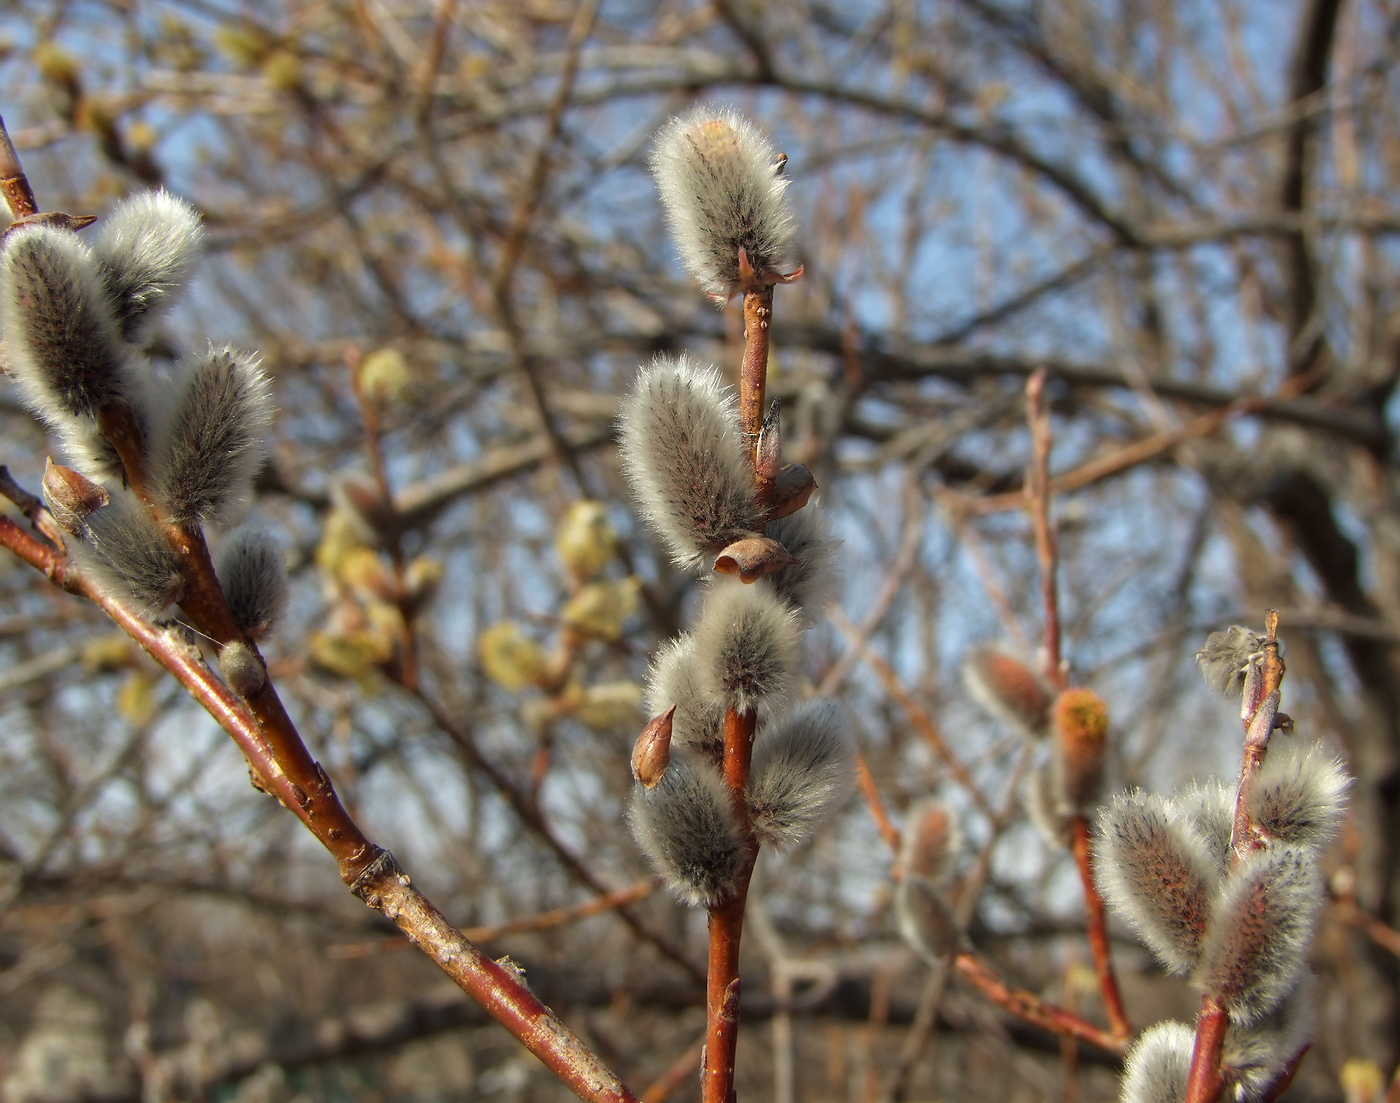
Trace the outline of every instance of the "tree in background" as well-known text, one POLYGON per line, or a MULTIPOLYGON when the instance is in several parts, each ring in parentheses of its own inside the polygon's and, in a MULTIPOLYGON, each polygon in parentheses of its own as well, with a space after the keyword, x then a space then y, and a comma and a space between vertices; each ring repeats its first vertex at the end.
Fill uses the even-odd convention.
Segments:
MULTIPOLYGON (((201 214, 208 248, 187 298, 150 336, 158 366, 212 341, 260 351, 278 411, 252 511, 288 554, 290 613, 265 651, 278 692, 352 814, 468 936, 523 965, 530 986, 630 1084, 691 1083, 703 1021, 701 927, 652 888, 622 822, 648 657, 691 619, 690 589, 632 519, 613 447, 619 399, 658 352, 738 366, 739 308, 710 309, 677 265, 645 167, 653 131, 692 102, 734 102, 787 154, 804 279, 782 292, 768 393, 782 399, 786 458, 811 468, 842 549, 834 604, 809 637, 803 681, 849 708, 885 830, 863 800, 803 849, 762 858, 750 898, 739 1087, 781 1099, 1113 1095, 1112 1054, 1062 1044, 959 983, 934 990, 896 938, 893 825, 933 794, 961 827, 968 938, 1007 984, 1106 1023, 1086 985, 1081 893, 1070 852, 1042 842, 1022 812, 1019 774, 1050 752, 975 710, 958 672, 972 645, 993 639, 1036 670, 1047 627, 1035 528, 1021 489, 1034 452, 1022 395, 1040 366, 1054 437, 1043 500, 1058 529, 1059 631, 1072 680, 1107 701, 1106 788, 1161 792, 1238 769, 1235 712, 1200 691, 1191 659, 1209 631, 1276 607, 1287 644, 1287 706, 1301 734, 1324 734, 1355 776, 1350 815, 1321 868, 1331 893, 1313 946, 1318 1035, 1292 1092, 1377 1099, 1396 1060, 1397 716, 1391 389, 1396 378, 1393 3, 1187 4, 511 5, 22 6, 6 27, 5 118, 44 209, 105 215, 127 194, 163 184, 201 214)), ((0 623, 0 1050, 11 1095, 64 1021, 83 1036, 67 1097, 219 1094, 553 1098, 565 1090, 339 887, 281 807, 235 780, 242 768, 220 732, 101 615, 9 563, 0 623)), ((1159 977, 1124 929, 1108 929, 1132 1026, 1195 1016, 1196 994, 1159 977)), ((8 383, 0 388, 5 463, 19 486, 40 487, 50 446, 8 383)))

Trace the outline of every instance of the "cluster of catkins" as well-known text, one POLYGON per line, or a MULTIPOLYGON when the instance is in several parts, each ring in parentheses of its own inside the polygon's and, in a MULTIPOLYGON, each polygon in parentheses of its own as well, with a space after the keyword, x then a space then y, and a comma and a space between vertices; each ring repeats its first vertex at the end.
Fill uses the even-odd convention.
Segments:
MULTIPOLYGON (((1214 779, 1192 783, 1169 798, 1136 790, 1117 797, 1098 819, 1093 853, 1098 886, 1108 905, 1124 919, 1169 972, 1186 978, 1225 1007, 1229 1023, 1222 1054, 1222 1074, 1235 1100, 1262 1099, 1312 1037, 1315 995, 1306 959, 1325 891, 1318 863, 1343 818, 1350 779, 1339 761, 1300 736, 1277 736, 1240 798, 1258 834, 1257 842, 1233 839, 1237 791, 1214 779)), ((1121 1095, 1124 1103, 1166 1103, 1184 1098, 1196 1031, 1180 1022, 1161 1022, 1144 1032, 1128 1056, 1121 1095)), ((1237 696, 1260 655, 1258 637, 1238 626, 1213 636, 1198 656, 1207 681, 1220 691, 1237 696)))
MULTIPOLYGON (((156 320, 173 304, 202 248, 200 218, 190 207, 162 190, 133 196, 117 206, 90 244, 60 219, 38 217, 11 225, 0 248, 0 323, 4 336, 3 365, 28 407, 57 434, 70 467, 49 463, 43 483, 45 505, 66 534, 67 551, 82 573, 103 591, 147 618, 159 618, 184 599, 190 582, 181 536, 236 524, 246 507, 274 411, 269 383, 256 358, 232 347, 210 347, 161 371, 146 352, 156 320)), ((260 530, 244 526, 226 534, 217 548, 216 571, 238 629, 254 640, 269 632, 286 607, 287 585, 282 556, 273 538, 260 530)), ((228 641, 220 652, 221 667, 232 688, 248 696, 263 687, 266 670, 244 641, 228 641)))
MULTIPOLYGON (((796 700, 802 632, 830 589, 833 542, 816 507, 803 508, 813 487, 801 465, 779 468, 777 410, 766 421, 757 445, 743 440, 734 397, 714 369, 683 357, 661 357, 641 369, 635 388, 624 401, 620 435, 622 461, 642 515, 681 568, 708 577, 695 624, 660 651, 649 674, 644 703, 657 718, 638 743, 630 823, 639 844, 676 896, 692 905, 715 906, 733 892, 758 840, 780 846, 801 841, 848 795, 854 780, 854 748, 848 716, 831 700, 796 700), (721 772, 726 711, 755 714, 758 723, 746 792, 732 794, 721 772), (760 495, 755 472, 767 478, 768 493, 760 495)), ((794 235, 780 159, 757 129, 727 109, 709 107, 675 119, 659 135, 651 162, 683 260, 705 289, 721 301, 747 281, 769 277, 794 235)))

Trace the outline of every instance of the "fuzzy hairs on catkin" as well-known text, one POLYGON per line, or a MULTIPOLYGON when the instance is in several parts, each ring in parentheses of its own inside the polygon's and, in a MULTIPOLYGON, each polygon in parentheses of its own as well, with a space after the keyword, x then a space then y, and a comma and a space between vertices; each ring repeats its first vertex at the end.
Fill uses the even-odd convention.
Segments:
POLYGON ((706 697, 701 688, 693 638, 684 633, 663 648, 655 657, 648 679, 644 700, 648 715, 658 715, 675 705, 672 721, 672 738, 675 743, 688 745, 718 762, 722 753, 724 708, 706 697))
POLYGON ((218 548, 215 569, 235 623, 249 638, 260 639, 268 636, 285 613, 290 598, 286 568, 281 551, 274 537, 259 528, 244 526, 227 535, 218 548))
POLYGON ((1181 1022, 1163 1021, 1143 1032, 1126 1056, 1120 1099, 1121 1103, 1179 1103, 1185 1096, 1196 1031, 1181 1022))
POLYGON ((734 409, 734 398, 713 367, 702 368, 686 357, 662 357, 641 369, 634 391, 623 401, 620 429, 620 459, 644 519, 663 541, 677 565, 692 571, 709 565, 706 560, 732 542, 754 532, 762 522, 755 498, 752 473, 744 455, 734 409))
POLYGON ((755 748, 746 800, 755 832, 765 841, 779 847, 799 843, 816 831, 827 817, 851 794, 855 779, 855 745, 848 716, 835 700, 817 699, 801 703, 766 727, 755 748))
POLYGON ((767 575, 766 579, 778 596, 813 623, 829 602, 835 589, 835 574, 832 563, 837 543, 830 535, 830 528, 824 513, 810 505, 796 512, 767 524, 765 534, 780 543, 798 561, 767 575))
POLYGON ((83 571, 103 592, 130 605, 144 617, 152 620, 183 598, 185 584, 181 559, 144 504, 132 492, 112 487, 108 504, 89 513, 80 523, 81 539, 68 542, 69 553, 77 560, 83 571))
POLYGON ((717 578, 708 589, 694 631, 697 681, 703 695, 713 704, 743 712, 777 707, 788 694, 798 663, 802 631, 795 613, 762 581, 750 585, 730 578, 717 578))
POLYGON ((727 785, 715 767, 691 752, 674 755, 665 773, 652 788, 635 785, 628 818, 635 839, 671 892, 685 904, 712 907, 734 890, 745 853, 737 815, 727 785))
POLYGON ((121 473, 120 459, 98 430, 99 414, 119 401, 139 409, 146 367, 134 350, 123 341, 106 289, 90 252, 74 232, 43 226, 25 226, 14 231, 5 242, 0 259, 0 324, 6 341, 6 369, 19 388, 25 404, 59 434, 71 462, 91 479, 109 477, 121 473))
POLYGON ((673 119, 658 133, 649 163, 683 264, 709 295, 723 302, 741 281, 740 250, 744 251, 751 270, 760 275, 773 271, 791 247, 797 225, 786 191, 788 181, 781 173, 781 161, 766 137, 754 125, 728 107, 703 106, 673 119))
POLYGON ((230 523, 246 504, 254 476, 264 457, 266 435, 273 416, 271 388, 257 358, 232 348, 210 347, 206 353, 184 360, 177 369, 176 387, 168 415, 163 419, 152 442, 152 483, 156 499, 172 522, 185 525, 230 523))
POLYGON ((92 249, 100 275, 111 300, 122 337, 138 344, 149 335, 154 319, 175 300, 202 248, 203 235, 198 214, 186 203, 161 189, 131 196, 119 204, 105 221, 92 249))
POLYGON ((1246 795, 1251 817, 1259 829, 1273 842, 1288 846, 1304 846, 1319 851, 1325 848, 1336 834, 1346 810, 1346 798, 1352 781, 1339 761, 1317 744, 1306 745, 1300 739, 1273 743, 1258 773, 1251 779, 1246 795))
POLYGON ((251 647, 240 641, 233 641, 222 646, 218 652, 218 661, 221 673, 228 687, 242 697, 250 697, 260 692, 266 684, 266 670, 261 661, 251 647))
POLYGON ((1173 812, 1162 797, 1135 791, 1117 796, 1100 814, 1095 833, 1093 864, 1098 889, 1107 903, 1124 918, 1170 973, 1187 974, 1198 965, 1221 876, 1205 841, 1173 812))
POLYGON ((1316 918, 1325 894, 1312 852, 1303 847, 1256 851, 1232 872, 1213 910, 1195 979, 1201 988, 1224 1004, 1232 1020, 1247 1028, 1275 1010, 1296 985, 1303 972, 1316 918))

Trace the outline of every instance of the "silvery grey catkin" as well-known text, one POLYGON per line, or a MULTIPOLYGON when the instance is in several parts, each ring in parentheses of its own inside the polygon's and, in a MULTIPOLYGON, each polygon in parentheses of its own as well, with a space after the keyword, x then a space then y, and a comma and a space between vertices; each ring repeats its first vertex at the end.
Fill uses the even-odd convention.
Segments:
POLYGON ((1306 745, 1300 740, 1278 741, 1274 740, 1262 766, 1247 789, 1247 802, 1252 819, 1268 839, 1286 846, 1300 846, 1323 850, 1335 837, 1346 809, 1346 798, 1352 782, 1339 760, 1325 752, 1320 744, 1306 745))
POLYGON ((1265 638, 1242 625, 1235 625, 1210 634, 1201 649, 1196 652, 1195 658, 1206 685, 1227 698, 1241 694, 1250 667, 1262 657, 1265 638))
POLYGON ((747 584, 728 578, 717 578, 706 591, 699 618, 693 630, 698 683, 702 693, 712 704, 745 712, 778 705, 788 695, 797 668, 802 632, 793 611, 779 599, 763 581, 747 584))
POLYGON ((743 454, 731 391, 722 384, 715 368, 702 368, 685 356, 673 359, 661 356, 640 371, 635 388, 624 400, 620 436, 620 456, 643 519, 663 541, 677 565, 690 570, 707 569, 714 555, 732 542, 754 532, 761 523, 752 472, 743 454))
POLYGON ((689 634, 683 634, 665 646, 654 657, 645 692, 645 704, 649 715, 658 715, 674 705, 672 725, 674 743, 690 745, 718 763, 723 747, 723 727, 724 709, 705 695, 700 686, 694 640, 689 634))
POLYGON ((113 305, 120 332, 125 340, 138 343, 149 336, 154 320, 174 302, 202 248, 203 236, 199 216, 188 204, 162 189, 136 195, 122 202, 105 221, 92 248, 97 267, 113 305))
POLYGON ((1176 1021, 1165 1021, 1157 1024, 1142 1033, 1126 1057, 1120 1098, 1122 1103, 1179 1103, 1185 1097, 1195 1033, 1190 1027, 1176 1021))
POLYGON ((111 486, 109 504, 88 514, 81 523, 82 540, 70 541, 69 552, 104 593, 131 606, 148 619, 159 617, 183 597, 185 585, 182 562, 166 535, 139 499, 129 491, 111 486))
POLYGON ((728 107, 704 106, 675 118, 658 132, 650 162, 671 230, 685 268, 711 297, 723 302, 742 281, 741 249, 750 269, 760 276, 773 272, 791 248, 796 232, 796 220, 786 193, 788 181, 781 173, 782 162, 768 140, 756 127, 728 107))
POLYGON ((266 638, 285 614, 289 596, 287 574, 282 554, 275 538, 256 527, 244 526, 227 535, 219 546, 215 562, 215 569, 234 621, 245 634, 254 640, 266 638))
POLYGON ((264 458, 266 435, 271 426, 273 411, 270 385, 256 357, 232 348, 210 348, 203 355, 187 358, 178 365, 171 408, 151 441, 151 481, 155 496, 170 521, 185 525, 230 523, 248 502, 254 477, 264 458))
POLYGON ((798 705, 765 727, 762 739, 755 748, 746 799, 754 829, 764 841, 779 847, 797 844, 810 837, 853 790, 855 777, 855 746, 848 717, 836 701, 816 699, 798 705))

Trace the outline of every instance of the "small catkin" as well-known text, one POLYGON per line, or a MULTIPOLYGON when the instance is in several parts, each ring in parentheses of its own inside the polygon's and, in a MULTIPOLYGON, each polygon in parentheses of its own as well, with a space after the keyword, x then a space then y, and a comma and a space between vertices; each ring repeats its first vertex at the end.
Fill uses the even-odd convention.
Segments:
POLYGON ((747 796, 752 825, 761 838, 778 847, 800 843, 812 835, 829 815, 849 797, 855 782, 855 745, 848 716, 838 703, 823 698, 801 703, 763 730, 754 752, 747 796))
POLYGON ((1037 764, 1030 772, 1024 788, 1024 805, 1028 816, 1045 842, 1054 849, 1071 847, 1074 810, 1063 798, 1062 788, 1056 776, 1056 763, 1052 760, 1037 764))
POLYGON ((1285 848, 1258 851, 1232 871, 1212 911, 1195 980, 1203 990, 1223 1002, 1232 1020, 1247 1028, 1269 1014, 1293 990, 1303 970, 1324 891, 1312 851, 1305 848, 1285 848))
POLYGON ((6 337, 6 371, 18 386, 24 403, 59 434, 71 463, 92 479, 120 474, 121 463, 98 429, 99 414, 120 401, 139 409, 146 368, 138 355, 122 339, 97 268, 88 249, 74 233, 46 226, 25 226, 10 234, 0 255, 0 326, 6 337))
POLYGON ((1163 797, 1135 791, 1118 796, 1097 818, 1093 851, 1095 879, 1103 898, 1130 926, 1171 973, 1188 974, 1200 961, 1212 902, 1218 891, 1219 875, 1206 843, 1172 812, 1163 797))
POLYGON ((1077 815, 1083 815, 1098 803, 1102 786, 1107 745, 1108 715, 1106 702, 1091 690, 1083 687, 1067 689, 1057 696, 1052 709, 1054 740, 1053 775, 1059 800, 1077 815))
POLYGON ((737 817, 727 785, 714 767, 694 755, 677 754, 653 789, 635 785, 628 817, 634 837, 656 871, 679 900, 693 906, 712 906, 723 900, 735 887, 745 852, 737 817))
POLYGON ((970 694, 992 715, 1027 737, 1040 739, 1048 730, 1052 697, 1043 679, 1025 663, 1002 648, 992 645, 979 645, 971 650, 962 666, 963 680, 970 694))
POLYGON ((123 338, 136 343, 148 336, 152 321, 175 300, 202 248, 203 235, 198 214, 187 204, 162 189, 134 195, 121 202, 106 220, 92 248, 97 267, 111 301, 123 338))
POLYGON ((659 535, 676 564, 686 569, 708 568, 713 555, 734 541, 757 530, 762 518, 756 503, 752 475, 743 452, 732 396, 713 368, 702 368, 684 356, 675 359, 660 357, 640 371, 635 388, 624 402, 620 428, 620 456, 644 520, 659 535))
POLYGON ((245 526, 227 535, 220 545, 216 559, 216 572, 235 623, 249 638, 262 639, 269 635, 285 613, 289 599, 289 585, 283 556, 275 538, 261 529, 245 526))
POLYGON ((253 479, 265 455, 265 436, 271 424, 273 411, 270 385, 256 358, 232 348, 210 348, 204 355, 182 362, 169 415, 163 419, 152 443, 152 481, 156 498, 170 520, 179 524, 228 524, 247 503, 253 479))
POLYGON ((936 964, 966 947, 966 936, 958 921, 945 887, 919 877, 904 876, 897 884, 894 897, 894 913, 899 934, 911 948, 930 964, 936 964))
POLYGON ((224 679, 229 688, 242 697, 252 697, 266 685, 266 670, 259 658, 248 645, 239 640, 224 645, 218 651, 218 662, 224 679))
POLYGON ((791 247, 796 231, 796 220, 786 193, 788 181, 780 172, 781 161, 766 137, 751 123, 728 107, 705 106, 672 119, 657 135, 650 162, 668 222, 684 266, 708 294, 722 302, 742 283, 741 249, 751 270, 761 278, 772 273, 791 247))
POLYGON ((655 716, 674 706, 673 739, 675 743, 687 745, 717 761, 722 753, 724 708, 706 697, 701 687, 693 638, 683 634, 664 647, 655 657, 648 679, 644 700, 646 711, 655 716))
POLYGON ((1226 629, 1211 633, 1195 657, 1203 679, 1213 691, 1230 698, 1239 696, 1243 689, 1248 671, 1262 655, 1265 639, 1245 626, 1233 625, 1226 629))
POLYGON ((693 635, 697 665, 697 678, 702 694, 712 703, 744 712, 758 710, 761 705, 775 709, 788 692, 798 664, 801 630, 795 613, 763 582, 746 585, 734 579, 718 578, 707 590, 693 635))
POLYGON ((957 818, 943 801, 931 798, 915 803, 906 816, 899 860, 901 878, 919 878, 934 886, 943 886, 950 880, 962 843, 962 832, 957 818))
POLYGON ((1277 844, 1324 849, 1336 835, 1346 810, 1346 798, 1352 781, 1339 760, 1325 752, 1320 744, 1305 745, 1300 741, 1274 741, 1260 770, 1252 779, 1247 790, 1247 801, 1252 819, 1266 837, 1277 844))
POLYGON ((801 613, 808 622, 813 622, 830 601, 835 589, 834 553, 838 543, 829 535, 829 525, 824 514, 813 505, 808 506, 786 517, 767 523, 765 534, 778 541, 796 559, 796 563, 779 569, 767 576, 767 580, 779 597, 801 613))
POLYGON ((1178 1103, 1185 1098, 1195 1034, 1187 1025, 1174 1021, 1163 1021, 1143 1032, 1126 1056, 1120 1096, 1121 1103, 1178 1103))
POLYGON ((1270 1013, 1248 1028, 1232 1021, 1227 1029, 1222 1052, 1222 1072, 1227 1083, 1236 1086, 1236 1097, 1245 1103, 1268 1098, 1267 1089, 1277 1081, 1292 1060, 1315 1037, 1318 999, 1315 977, 1305 973, 1292 992, 1270 1013))
POLYGON ((1236 795, 1235 789, 1214 778, 1191 782, 1173 795, 1168 804, 1171 815, 1181 820, 1205 843, 1208 852, 1221 878, 1227 874, 1230 858, 1236 795))
POLYGON ((185 585, 182 562, 166 535, 156 523, 145 506, 131 492, 111 487, 109 504, 88 514, 81 523, 83 540, 71 542, 69 549, 84 571, 105 593, 130 605, 148 619, 156 618, 183 597, 185 585))

